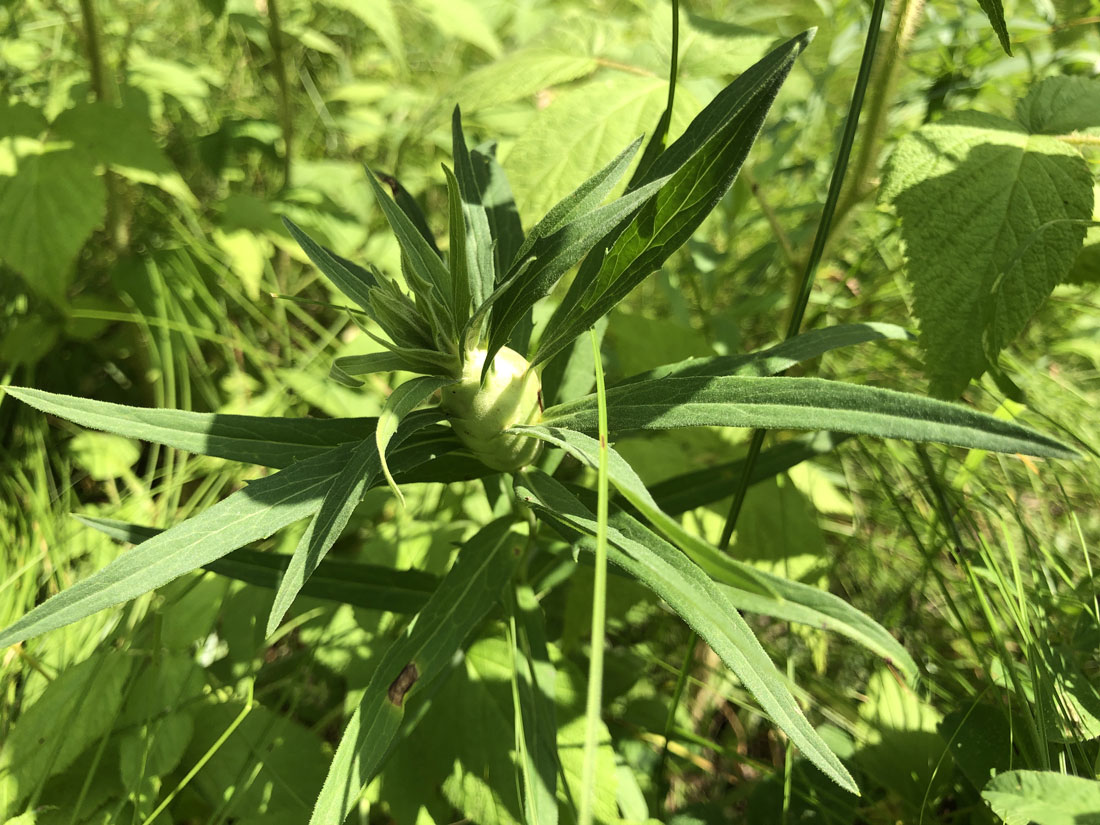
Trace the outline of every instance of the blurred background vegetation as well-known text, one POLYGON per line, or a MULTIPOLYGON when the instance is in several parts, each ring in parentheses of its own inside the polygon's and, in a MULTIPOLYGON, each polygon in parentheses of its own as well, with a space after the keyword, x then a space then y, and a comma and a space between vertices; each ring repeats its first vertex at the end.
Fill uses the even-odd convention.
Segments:
MULTIPOLYGON (((671 28, 668 4, 604 0, 200 0, 9 0, 0 9, 0 381, 130 404, 271 415, 374 415, 397 375, 352 391, 326 380, 332 358, 378 347, 358 331, 281 226, 285 214, 344 256, 398 272, 398 249, 370 197, 362 165, 394 176, 421 202, 438 237, 446 237, 446 193, 438 164, 449 161, 450 113, 456 102, 474 139, 494 141, 528 222, 657 121, 666 101, 671 28)), ((705 648, 691 651, 687 697, 675 714, 665 777, 659 745, 689 633, 636 585, 613 579, 606 721, 616 750, 619 812, 626 821, 999 822, 978 795, 993 769, 1035 768, 1095 778, 1100 730, 1100 614, 1090 556, 1100 535, 1100 486, 1095 458, 1069 465, 857 439, 751 492, 733 550, 741 557, 841 594, 896 632, 926 672, 911 688, 854 646, 809 628, 757 621, 763 639, 797 681, 805 707, 858 777, 865 796, 849 797, 785 750, 742 689, 705 648)), ((0 820, 37 809, 37 823, 304 823, 345 711, 370 674, 371 655, 395 628, 394 615, 307 601, 276 641, 262 638, 269 593, 197 573, 142 599, 0 654, 0 820)), ((746 351, 782 337, 792 288, 816 227, 867 24, 868 6, 855 0, 685 1, 674 136, 715 93, 780 39, 817 25, 819 35, 793 72, 738 182, 695 238, 612 315, 604 334, 606 367, 612 378, 692 355, 746 351)), ((904 58, 878 88, 881 112, 868 109, 854 185, 821 271, 805 326, 883 320, 912 326, 897 220, 875 201, 877 173, 896 138, 959 107, 1006 114, 1038 79, 1100 72, 1100 8, 1094 0, 1041 0, 1006 4, 1014 56, 1005 55, 977 2, 895 2, 891 12, 919 21, 904 58)), ((167 527, 248 480, 238 466, 77 429, 0 397, 0 625, 103 564, 121 550, 68 516, 76 511, 167 527)), ((510 694, 500 649, 482 641, 445 689, 450 709, 419 728, 371 789, 363 822, 514 822, 510 694)), ((997 376, 970 385, 967 402, 1100 447, 1100 322, 1095 245, 998 365, 997 376)), ((442 572, 452 546, 489 512, 471 485, 413 487, 405 511, 382 489, 370 493, 336 549, 345 557, 442 572)), ((618 445, 649 482, 728 461, 743 446, 743 432, 697 430, 621 441, 618 445)), ((917 391, 927 386, 916 350, 900 343, 830 355, 810 369, 829 377, 917 391)), ((546 599, 565 681, 578 689, 591 585, 584 569, 546 599)), ((723 500, 687 511, 684 522, 715 541, 729 503, 723 500)), ((559 741, 577 741, 579 721, 564 714, 559 741)), ((293 529, 266 547, 287 552, 298 538, 293 529)))

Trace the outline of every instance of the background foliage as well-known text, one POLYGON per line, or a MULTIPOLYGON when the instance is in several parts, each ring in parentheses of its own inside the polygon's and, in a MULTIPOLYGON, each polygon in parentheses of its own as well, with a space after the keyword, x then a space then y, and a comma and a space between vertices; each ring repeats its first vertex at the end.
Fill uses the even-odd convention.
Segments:
MULTIPOLYGON (((0 379, 5 383, 140 405, 255 414, 374 416, 402 375, 373 375, 360 391, 326 381, 332 359, 379 349, 349 322, 279 220, 286 215, 346 257, 397 272, 400 253, 373 201, 361 164, 392 174, 421 202, 437 237, 446 237, 446 197, 437 164, 449 160, 451 107, 459 102, 468 132, 497 141, 526 225, 656 122, 666 102, 671 29, 665 4, 468 0, 156 3, 35 1, 0 7, 0 379)), ((799 700, 864 789, 859 799, 836 788, 785 747, 742 686, 633 580, 613 576, 597 816, 602 821, 997 822, 1060 822, 1095 812, 1100 700, 1095 689, 1100 618, 1090 554, 1100 529, 1095 459, 1071 465, 855 439, 750 491, 732 550, 739 559, 842 595, 895 631, 922 671, 911 686, 854 644, 803 625, 756 619, 754 628, 799 686, 799 700), (669 714, 669 700, 687 652, 687 698, 669 714)), ((923 389, 1058 432, 1096 454, 1099 381, 1096 230, 1090 228, 1098 117, 1096 7, 1073 1, 1006 7, 1009 57, 976 3, 894 4, 897 65, 882 65, 805 327, 884 320, 920 329, 920 343, 845 350, 799 369, 897 389, 923 389)), ((309 813, 341 729, 408 604, 382 612, 302 599, 276 639, 264 639, 273 592, 198 573, 133 602, 4 652, 0 702, 0 814, 19 822, 302 822, 309 813)), ((859 2, 685 3, 673 135, 721 88, 780 39, 818 25, 817 39, 796 65, 737 184, 693 239, 613 313, 604 331, 605 369, 613 380, 687 356, 737 353, 777 341, 819 216, 868 18, 859 2)), ((72 512, 168 527, 238 488, 258 471, 74 428, 4 399, 0 399, 0 624, 106 564, 119 546, 67 516, 72 512)), ((369 792, 363 822, 521 822, 507 627, 473 645, 369 792)), ((495 515, 476 484, 406 485, 404 509, 384 489, 370 492, 335 545, 336 558, 423 571, 425 593, 452 562, 454 546, 495 515)), ((696 429, 622 439, 616 446, 658 495, 662 481, 691 469, 711 468, 680 508, 685 527, 716 542, 735 477, 725 462, 744 445, 741 430, 696 429)), ((557 716, 566 787, 579 782, 590 572, 583 567, 544 600, 558 676, 557 716)), ((289 553, 300 538, 293 528, 259 547, 289 553)))

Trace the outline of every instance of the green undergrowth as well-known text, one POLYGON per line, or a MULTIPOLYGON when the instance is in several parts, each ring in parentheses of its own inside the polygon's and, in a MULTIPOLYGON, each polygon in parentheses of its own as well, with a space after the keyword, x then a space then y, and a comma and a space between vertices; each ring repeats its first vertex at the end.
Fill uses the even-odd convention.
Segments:
MULTIPOLYGON (((347 821, 366 823, 572 823, 584 792, 585 734, 593 734, 595 822, 1058 823, 1089 820, 1100 811, 1096 543, 1100 537, 1096 235, 1086 191, 1095 179, 1097 31, 1087 4, 1059 3, 1041 11, 996 3, 929 6, 877 110, 870 102, 801 330, 879 323, 857 344, 781 363, 786 377, 934 394, 1075 446, 1079 462, 790 429, 772 422, 728 549, 741 577, 764 585, 737 604, 821 751, 801 753, 724 661, 737 634, 725 616, 687 609, 614 543, 607 583, 601 714, 585 713, 592 629, 597 470, 591 465, 595 385, 588 334, 540 367, 544 443, 526 437, 519 483, 457 463, 404 468, 393 391, 416 380, 413 360, 350 377, 340 367, 386 356, 386 330, 312 267, 283 218, 343 257, 390 275, 408 270, 362 166, 369 165, 402 211, 411 199, 445 254, 457 248, 442 162, 452 168, 452 108, 458 103, 472 150, 493 139, 525 229, 659 121, 667 105, 672 36, 667 4, 577 3, 205 2, 186 8, 105 2, 10 4, 1 9, 0 200, 0 384, 139 407, 314 420, 394 415, 393 481, 367 490, 296 597, 281 586, 307 525, 298 523, 144 594, 0 651, 0 823, 290 824, 308 822, 348 723, 397 654, 428 628, 465 627, 430 600, 471 548, 523 547, 521 561, 485 551, 515 588, 463 603, 478 633, 432 659, 433 675, 384 726, 398 734, 347 821), (1065 213, 1020 215, 1009 198, 1001 224, 924 215, 960 187, 996 202, 980 171, 1024 166, 1019 193, 1067 163, 1065 213), (976 126, 951 146, 996 143, 996 161, 961 163, 926 181, 886 165, 945 147, 951 117, 976 126), (870 623, 788 604, 761 616, 773 580, 774 576, 855 607, 870 623), (920 271, 952 231, 962 265, 920 271), (950 312, 1000 290, 1010 305, 971 315, 950 312), (1083 89, 1064 124, 1042 106, 1083 89), (945 280, 969 289, 946 302, 926 299, 945 280), (576 503, 536 529, 552 498, 576 503), (826 753, 842 767, 830 778, 819 770, 826 753), (583 428, 592 444, 550 430, 583 428), (832 781, 844 775, 860 787, 858 797, 832 781)), ((781 89, 740 176, 689 240, 596 323, 612 415, 630 394, 617 383, 689 358, 734 357, 782 342, 821 212, 868 22, 862 4, 683 4, 670 137, 679 136, 706 103, 773 47, 813 25, 820 28, 781 89)), ((135 549, 128 549, 281 472, 83 428, 0 395, 0 629, 135 549)), ((711 577, 732 574, 714 557, 746 459, 750 430, 707 425, 615 433, 611 444, 651 493, 669 566, 691 557, 711 577)), ((532 358, 591 303, 568 275, 526 321, 520 297, 486 324, 487 340, 532 358)), ((653 511, 628 478, 613 475, 612 532, 649 540, 653 511)), ((410 408, 431 395, 437 375, 414 388, 410 408)))

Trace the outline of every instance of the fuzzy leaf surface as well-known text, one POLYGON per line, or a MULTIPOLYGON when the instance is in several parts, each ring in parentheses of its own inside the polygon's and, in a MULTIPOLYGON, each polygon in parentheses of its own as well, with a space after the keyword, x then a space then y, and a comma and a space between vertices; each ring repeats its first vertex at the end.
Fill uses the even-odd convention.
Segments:
POLYGON ((537 364, 550 358, 614 306, 688 240, 732 184, 762 126, 773 101, 797 57, 813 36, 809 31, 778 47, 725 88, 692 122, 681 137, 668 147, 651 166, 641 184, 671 175, 671 181, 635 215, 607 235, 584 262, 567 295, 554 314, 531 362, 537 364))
POLYGON ((464 544, 456 562, 412 624, 412 629, 387 648, 343 734, 311 818, 310 825, 340 825, 380 767, 401 724, 408 695, 432 681, 446 667, 455 652, 496 603, 518 560, 517 549, 525 539, 513 530, 511 517, 493 521, 464 544))
POLYGON ((894 205, 900 220, 914 300, 932 395, 954 399, 1013 341, 1057 284, 1067 276, 1080 250, 1093 209, 1093 182, 1088 166, 1075 149, 1050 136, 1031 134, 1015 121, 976 112, 953 113, 900 139, 886 169, 881 197, 894 205))
POLYGON ((266 635, 271 636, 275 631, 303 586, 329 551, 346 525, 352 513, 380 470, 380 454, 376 444, 370 438, 355 446, 346 456, 345 463, 325 493, 319 509, 298 542, 286 571, 279 584, 268 619, 266 635))
POLYGON ((288 231, 318 269, 345 295, 365 311, 370 312, 370 292, 377 284, 377 279, 367 270, 343 258, 314 240, 290 219, 284 216, 283 221, 288 231))
POLYGON ((841 325, 806 332, 766 349, 742 355, 693 358, 659 367, 620 381, 618 386, 645 380, 668 377, 749 375, 754 376, 766 376, 775 375, 801 362, 815 358, 835 349, 877 340, 912 340, 912 335, 902 327, 891 324, 869 322, 841 325))
MULTIPOLYGON (((299 594, 308 597, 322 599, 363 608, 409 614, 419 612, 439 583, 439 578, 426 572, 414 569, 400 570, 386 566, 330 559, 319 562, 311 577, 303 583, 299 594)), ((270 590, 277 590, 292 558, 288 555, 240 548, 221 558, 205 564, 203 568, 220 575, 270 590)), ((165 530, 105 518, 76 515, 79 521, 119 541, 139 544, 161 534, 165 530)))
POLYGON ((206 510, 125 553, 88 578, 80 581, 36 607, 0 634, 0 649, 71 623, 106 608, 137 597, 251 542, 266 538, 281 528, 315 513, 333 480, 347 462, 346 449, 336 448, 295 464, 273 475, 259 479, 206 510))
POLYGON ((990 780, 981 795, 1007 825, 1093 825, 1100 822, 1100 781, 1048 771, 1015 770, 1002 773, 990 780))
MULTIPOLYGON (((661 378, 612 388, 607 391, 608 424, 612 431, 700 426, 749 427, 771 429, 820 429, 917 441, 936 442, 976 449, 1059 458, 1074 458, 1078 455, 1064 444, 1035 430, 951 403, 886 389, 813 378, 754 377, 748 376, 714 377, 661 378)), ((594 395, 546 409, 541 423, 588 433, 596 432, 597 403, 594 395)))
MULTIPOLYGON (((675 610, 711 647, 752 693, 768 715, 791 739, 807 758, 840 786, 854 793, 859 793, 855 781, 806 719, 786 686, 785 681, 723 589, 698 566, 667 543, 644 544, 627 540, 620 535, 613 539, 609 536, 609 559, 641 581, 675 610)), ((537 509, 540 515, 554 522, 562 518, 561 512, 576 511, 578 503, 560 484, 544 474, 531 473, 516 491, 537 509)), ((592 541, 585 537, 582 546, 592 541)))
POLYGON ((1092 128, 1100 127, 1100 79, 1076 76, 1054 76, 1035 84, 1017 106, 1016 117, 1030 133, 1056 135, 1092 128))
POLYGON ((297 461, 319 455, 338 445, 360 441, 374 431, 376 418, 328 419, 286 418, 200 413, 166 409, 141 408, 52 393, 32 388, 6 387, 5 392, 39 410, 89 428, 172 447, 194 453, 277 468, 285 467, 297 461))

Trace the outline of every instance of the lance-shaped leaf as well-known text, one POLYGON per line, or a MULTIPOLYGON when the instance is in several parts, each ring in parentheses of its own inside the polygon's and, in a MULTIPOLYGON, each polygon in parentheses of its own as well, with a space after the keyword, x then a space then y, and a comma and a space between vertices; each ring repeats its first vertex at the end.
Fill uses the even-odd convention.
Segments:
POLYGON ((288 231, 318 269, 345 295, 366 311, 370 311, 369 293, 377 284, 377 280, 371 272, 343 258, 315 241, 289 218, 284 217, 283 221, 288 231))
POLYGON ((445 325, 444 330, 434 326, 433 332, 454 332, 454 319, 449 306, 449 300, 452 293, 450 274, 443 262, 406 215, 383 189, 372 172, 368 168, 367 177, 375 196, 401 247, 403 258, 407 265, 406 273, 410 288, 417 294, 419 308, 434 318, 437 324, 445 325))
POLYGON ((119 557, 90 577, 75 584, 36 607, 0 634, 0 649, 79 620, 103 609, 139 596, 254 541, 268 537, 278 530, 315 512, 336 476, 347 462, 347 449, 336 448, 315 457, 299 462, 273 475, 257 480, 196 516, 145 542, 119 557))
MULTIPOLYGON (((814 587, 762 571, 753 571, 767 581, 774 595, 762 594, 722 584, 723 592, 737 609, 838 633, 854 640, 898 667, 907 676, 911 677, 917 674, 916 663, 905 649, 881 625, 837 596, 814 587)), ((553 510, 555 519, 580 534, 595 538, 597 527, 596 516, 591 512, 596 500, 590 491, 568 487, 535 470, 527 480, 527 486, 537 491, 541 504, 553 510)), ((623 510, 613 506, 609 516, 609 542, 643 564, 650 553, 666 556, 677 549, 623 510)), ((741 562, 734 562, 745 567, 751 567, 741 562)))
POLYGON ((490 142, 475 147, 471 154, 471 160, 477 184, 487 216, 493 247, 495 280, 503 280, 510 264, 524 241, 524 234, 513 194, 504 170, 496 159, 496 143, 490 142))
MULTIPOLYGON (((381 327, 392 343, 386 345, 402 352, 408 350, 425 350, 434 351, 435 343, 433 332, 430 322, 422 315, 416 303, 405 294, 395 282, 380 278, 378 287, 372 290, 370 297, 369 315, 381 327)), ((360 328, 371 334, 358 319, 355 319, 360 328)))
POLYGON ((805 332, 766 349, 742 355, 693 358, 659 367, 618 382, 617 386, 664 377, 751 375, 758 376, 776 375, 801 362, 815 358, 835 349, 877 340, 913 340, 913 336, 902 327, 891 324, 871 322, 836 326, 805 332))
MULTIPOLYGON (((674 515, 727 498, 731 495, 744 471, 745 458, 740 458, 734 461, 674 476, 649 488, 654 499, 664 512, 674 515)), ((773 477, 805 461, 830 452, 852 436, 848 434, 819 432, 800 436, 762 451, 754 464, 749 481, 753 484, 773 477)))
MULTIPOLYGON (((627 541, 621 535, 615 540, 609 536, 608 556, 613 562, 633 575, 667 603, 703 638, 755 697, 764 711, 790 738, 810 761, 843 788, 858 794, 857 784, 840 761, 805 718, 787 687, 785 681, 727 595, 727 591, 711 579, 684 555, 663 542, 650 545, 627 541), (624 545, 630 547, 630 553, 621 549, 624 545)), ((561 515, 563 509, 576 509, 566 489, 545 474, 531 473, 516 490, 546 520, 572 527, 568 518, 561 515)), ((592 541, 585 535, 582 546, 592 541)))
POLYGON ((391 474, 386 458, 387 447, 403 418, 434 393, 443 387, 457 382, 452 378, 444 378, 433 376, 423 376, 406 382, 395 388, 387 399, 379 417, 375 435, 377 449, 376 453, 381 463, 381 470, 398 500, 404 505, 404 497, 391 474))
MULTIPOLYGON (((885 389, 813 378, 737 377, 669 377, 625 385, 607 390, 608 423, 612 431, 700 426, 749 427, 771 429, 823 429, 915 441, 936 442, 975 449, 1058 458, 1077 458, 1077 453, 1059 441, 1027 427, 951 403, 885 389)), ((545 410, 543 424, 586 432, 597 432, 597 401, 593 395, 545 410)))
POLYGON ((448 191, 449 243, 448 257, 452 286, 452 305, 458 327, 465 327, 471 313, 471 282, 470 263, 467 250, 467 220, 457 180, 454 174, 447 166, 443 165, 448 191))
POLYGON ((407 697, 421 686, 431 682, 496 603, 515 566, 525 539, 508 517, 490 523, 464 544, 455 564, 412 624, 409 632, 395 641, 383 654, 342 737, 312 815, 309 825, 341 825, 364 789, 378 771, 401 724, 407 697))
MULTIPOLYGON (((708 574, 719 581, 755 592, 774 595, 768 583, 758 571, 735 561, 702 539, 686 530, 681 524, 660 509, 639 477, 617 451, 609 447, 607 469, 610 482, 643 516, 708 574)), ((593 469, 598 469, 598 442, 585 434, 557 427, 534 425, 511 428, 510 432, 528 434, 559 447, 593 469)))
MULTIPOLYGON (((468 282, 463 292, 475 307, 480 305, 493 289, 495 279, 493 253, 493 242, 489 220, 475 172, 471 155, 466 143, 462 128, 460 110, 456 105, 452 119, 452 140, 456 182, 460 198, 465 234, 463 249, 468 282)), ((456 303, 455 307, 457 323, 461 328, 469 314, 469 303, 461 307, 456 303)), ((455 292, 457 297, 459 289, 456 285, 455 292)))
POLYGON ((526 822, 532 825, 558 825, 558 808, 555 793, 559 768, 555 703, 555 668, 549 657, 543 613, 532 587, 524 584, 516 587, 512 603, 514 619, 513 676, 513 697, 516 708, 516 725, 517 747, 523 780, 523 798, 526 822))
POLYGON ((367 439, 359 444, 347 454, 345 464, 326 492, 319 508, 296 546, 286 572, 281 581, 270 612, 266 630, 267 637, 274 633, 296 596, 336 541, 362 497, 379 471, 379 452, 373 440, 367 439))
POLYGON ((496 352, 506 344, 513 329, 539 300, 549 294, 560 278, 582 258, 611 228, 654 196, 667 182, 669 178, 660 178, 607 204, 572 220, 552 234, 534 241, 528 252, 521 251, 519 258, 521 264, 515 275, 498 288, 499 295, 489 296, 494 302, 490 319, 490 336, 486 364, 490 363, 496 352))
POLYGON ((442 254, 439 250, 426 218, 415 199, 395 177, 381 173, 375 173, 379 180, 389 188, 394 201, 407 217, 435 253, 442 259, 442 254))
MULTIPOLYGON (((301 587, 300 595, 369 609, 411 614, 420 610, 439 584, 439 577, 417 569, 399 570, 386 566, 326 559, 319 563, 312 575, 301 587)), ((221 558, 202 565, 204 569, 222 576, 272 590, 278 588, 291 559, 288 555, 241 548, 221 558)), ((161 534, 164 530, 105 518, 76 515, 78 520, 118 541, 139 544, 161 534)))
POLYGON ((813 37, 812 31, 799 35, 771 52, 724 89, 690 124, 684 134, 654 161, 641 184, 670 175, 672 179, 658 194, 623 225, 617 227, 595 246, 552 318, 532 360, 536 365, 550 358, 601 317, 686 242, 729 189, 761 127, 775 97, 797 57, 813 37))
POLYGON ((198 413, 175 410, 140 408, 51 393, 36 389, 7 387, 8 394, 39 410, 90 428, 172 447, 194 453, 278 468, 287 466, 299 460, 322 454, 334 446, 361 441, 375 430, 376 418, 336 419, 281 418, 238 415, 198 413))

